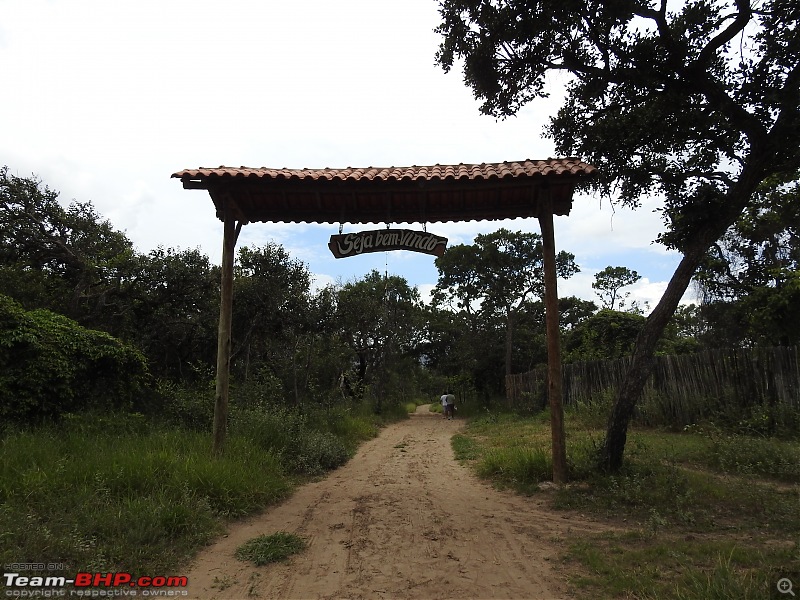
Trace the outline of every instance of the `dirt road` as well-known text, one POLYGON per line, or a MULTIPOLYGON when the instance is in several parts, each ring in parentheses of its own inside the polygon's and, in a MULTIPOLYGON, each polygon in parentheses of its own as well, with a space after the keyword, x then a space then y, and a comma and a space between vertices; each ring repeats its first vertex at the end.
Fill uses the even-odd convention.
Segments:
POLYGON ((445 599, 485 598, 550 599, 567 597, 564 573, 559 573, 557 557, 569 536, 599 528, 574 516, 546 509, 544 497, 524 497, 494 490, 455 461, 449 438, 464 425, 459 420, 448 421, 422 407, 410 420, 384 428, 379 437, 364 444, 350 462, 321 481, 301 487, 289 499, 248 522, 233 525, 227 536, 200 553, 188 575, 191 598, 230 600, 251 598, 268 599, 359 598, 445 599), (236 548, 251 538, 279 531, 293 532, 308 540, 308 549, 286 562, 259 567, 239 561, 233 555, 236 548))

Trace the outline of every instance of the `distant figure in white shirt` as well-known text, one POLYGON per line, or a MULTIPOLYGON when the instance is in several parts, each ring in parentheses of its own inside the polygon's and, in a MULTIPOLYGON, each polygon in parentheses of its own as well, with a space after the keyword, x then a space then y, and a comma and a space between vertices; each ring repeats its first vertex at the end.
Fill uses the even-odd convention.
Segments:
POLYGON ((441 400, 443 411, 443 418, 447 418, 449 420, 454 418, 455 410, 455 396, 447 391, 445 394, 441 396, 441 400))

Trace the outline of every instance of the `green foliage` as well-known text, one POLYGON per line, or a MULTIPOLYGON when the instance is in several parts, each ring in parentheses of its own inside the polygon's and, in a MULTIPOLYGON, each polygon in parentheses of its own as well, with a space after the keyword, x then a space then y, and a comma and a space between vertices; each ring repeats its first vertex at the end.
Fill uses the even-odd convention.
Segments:
POLYGON ((362 405, 353 407, 334 407, 323 410, 316 410, 308 414, 308 422, 317 430, 335 435, 343 443, 351 454, 361 443, 378 435, 380 425, 391 421, 390 415, 385 413, 379 417, 369 406, 362 405))
POLYGON ((310 342, 309 334, 314 328, 310 289, 310 272, 301 261, 291 258, 283 247, 273 242, 258 248, 240 247, 237 262, 233 309, 233 348, 232 371, 243 381, 248 381, 256 372, 261 376, 268 372, 282 382, 285 390, 298 390, 301 377, 296 366, 301 354, 300 349, 310 342))
POLYGON ((751 571, 738 568, 733 562, 731 556, 718 556, 717 563, 710 573, 699 573, 695 571, 690 572, 685 583, 679 584, 675 591, 675 599, 680 600, 727 600, 733 598, 744 600, 758 600, 765 597, 765 592, 771 588, 776 583, 771 578, 755 575, 751 571))
POLYGON ((133 281, 121 299, 118 317, 107 329, 136 345, 147 356, 151 371, 157 377, 190 382, 204 381, 203 365, 213 365, 215 360, 219 305, 219 269, 211 266, 208 258, 197 250, 177 251, 159 248, 137 258, 137 267, 133 281))
MULTIPOLYGON (((468 312, 477 310, 474 305, 478 304, 483 315, 489 315, 495 312, 507 317, 509 311, 517 309, 527 300, 544 295, 544 272, 541 236, 533 233, 513 232, 502 228, 493 233, 476 235, 473 245, 459 245, 450 247, 443 256, 436 259, 436 265, 440 272, 439 280, 433 293, 435 302, 440 305, 450 301, 456 301, 454 308, 468 312)), ((579 271, 572 254, 562 251, 556 256, 556 266, 559 277, 568 278, 579 271)))
POLYGON ((723 431, 711 426, 689 428, 708 437, 711 443, 711 465, 723 472, 771 478, 790 483, 800 482, 800 448, 796 442, 783 441, 771 438, 754 437, 723 431))
POLYGON ((630 355, 635 341, 645 322, 645 317, 636 314, 603 309, 580 323, 566 336, 564 346, 565 359, 569 362, 583 360, 614 359, 630 355))
POLYGON ((713 335, 707 336, 707 344, 716 346, 749 344, 762 345, 794 345, 800 342, 798 326, 800 299, 800 189, 797 179, 800 174, 794 172, 789 182, 776 178, 766 181, 754 195, 752 203, 719 241, 708 252, 696 276, 704 296, 703 314, 713 327, 713 335))
POLYGON ((46 310, 26 311, 8 297, 0 295, 0 415, 5 420, 21 422, 39 421, 69 412, 90 408, 116 408, 129 406, 148 376, 143 356, 136 350, 105 333, 86 329, 69 319, 46 310))
POLYGON ((159 413, 166 422, 194 431, 211 431, 214 411, 214 389, 210 387, 190 386, 162 379, 157 381, 156 388, 160 406, 159 413))
POLYGON ((294 534, 283 532, 278 532, 270 535, 262 535, 250 540, 236 549, 235 555, 239 560, 252 561, 257 567, 274 562, 282 561, 293 555, 303 551, 307 544, 305 540, 294 534))
POLYGON ((267 409, 240 409, 231 413, 231 427, 233 435, 241 435, 246 437, 265 451, 274 453, 289 472, 317 475, 344 464, 350 457, 346 444, 335 435, 329 432, 319 431, 310 427, 306 416, 293 409, 281 407, 271 407, 267 409))
POLYGON ((477 459, 480 455, 479 450, 479 445, 470 437, 460 434, 455 434, 451 439, 451 445, 454 451, 455 458, 460 461, 469 461, 477 459))
MULTIPOLYGON (((455 375, 466 370, 471 374, 476 388, 486 386, 489 394, 502 390, 503 380, 498 376, 501 363, 506 374, 512 373, 515 351, 531 346, 543 348, 542 336, 528 317, 531 303, 544 295, 544 268, 541 236, 535 233, 513 232, 502 228, 492 233, 477 235, 473 244, 452 246, 435 262, 440 276, 432 295, 434 308, 450 314, 434 312, 431 324, 434 337, 441 331, 442 341, 450 346, 443 352, 452 356, 439 358, 438 365, 449 368, 447 374, 455 375), (526 334, 526 339, 515 345, 515 338, 521 333, 526 334)), ((556 256, 556 269, 559 277, 568 278, 579 271, 572 254, 562 251, 556 256)))
POLYGON ((123 233, 114 230, 108 220, 102 220, 90 203, 72 202, 65 210, 58 201, 58 193, 51 190, 34 177, 22 178, 10 174, 4 165, 0 170, 0 288, 29 308, 47 308, 76 319, 83 325, 102 329, 113 321, 118 301, 132 280, 135 261, 132 244, 123 233))
POLYGON ((619 289, 633 284, 642 279, 635 270, 631 270, 625 267, 615 267, 609 266, 594 275, 595 281, 591 286, 603 304, 603 309, 615 310, 615 306, 619 311, 623 309, 629 293, 621 294, 619 289))
POLYGON ((479 460, 476 469, 479 476, 492 479, 496 483, 502 486, 508 486, 524 493, 530 493, 538 489, 538 484, 543 481, 552 480, 552 458, 549 452, 541 447, 532 447, 517 446, 508 448, 491 449, 486 451, 479 460))
POLYGON ((372 389, 376 412, 382 411, 385 403, 391 405, 406 398, 388 398, 387 391, 403 387, 403 385, 392 385, 389 380, 394 374, 406 379, 410 373, 408 359, 417 357, 417 344, 421 336, 422 316, 422 305, 418 290, 411 287, 404 278, 394 275, 385 276, 373 270, 362 279, 345 283, 338 291, 336 301, 335 324, 341 340, 350 348, 354 366, 345 375, 347 392, 356 400, 361 400, 369 385, 372 389))
MULTIPOLYGON (((65 415, 59 424, 7 431, 0 441, 0 558, 4 565, 19 560, 19 556, 36 556, 42 562, 66 562, 76 569, 107 571, 157 572, 172 571, 220 532, 225 521, 256 512, 288 495, 292 486, 286 472, 301 475, 317 475, 344 462, 360 442, 376 435, 379 421, 369 408, 320 410, 305 415, 279 407, 233 409, 232 428, 223 457, 214 458, 210 452, 211 440, 208 433, 187 429, 173 421, 156 424, 140 414, 85 412, 65 415)), ((181 397, 189 404, 190 390, 181 397)))
MULTIPOLYGON (((584 319, 567 332, 564 338, 564 358, 566 362, 618 359, 632 354, 637 337, 647 321, 644 316, 631 312, 623 312, 603 309, 584 319)), ((657 354, 685 354, 698 351, 699 343, 692 328, 697 327, 690 322, 689 309, 681 309, 667 327, 657 346, 657 354)))
POLYGON ((211 458, 209 435, 177 429, 162 429, 136 416, 103 413, 73 417, 59 425, 6 434, 0 445, 0 527, 4 534, 0 557, 4 564, 18 560, 20 555, 41 557, 41 562, 67 562, 76 569, 149 572, 171 571, 220 531, 223 519, 237 517, 254 511, 285 496, 289 488, 276 458, 243 438, 230 438, 224 459, 211 458))

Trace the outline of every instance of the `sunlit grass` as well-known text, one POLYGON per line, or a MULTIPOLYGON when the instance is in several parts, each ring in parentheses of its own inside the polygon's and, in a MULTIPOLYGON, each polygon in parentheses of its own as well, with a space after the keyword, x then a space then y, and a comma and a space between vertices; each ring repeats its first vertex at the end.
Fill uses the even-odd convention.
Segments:
POLYGON ((258 566, 285 560, 291 556, 303 551, 306 547, 306 541, 297 535, 285 532, 278 532, 270 535, 262 535, 250 540, 236 549, 235 555, 238 559, 252 562, 258 566))
POLYGON ((222 457, 212 457, 210 434, 177 426, 155 425, 140 415, 83 415, 69 418, 59 425, 7 433, 0 441, 0 559, 5 564, 18 562, 67 563, 72 569, 150 573, 171 571, 223 530, 227 521, 259 511, 287 496, 296 481, 321 474, 346 462, 360 442, 375 436, 382 419, 361 408, 324 411, 324 415, 265 408, 234 413, 222 457))
MULTIPOLYGON (((598 598, 632 597, 690 599, 767 597, 780 572, 800 573, 800 480, 798 476, 800 443, 740 436, 715 430, 695 430, 678 433, 633 428, 629 433, 623 470, 613 475, 599 475, 595 468, 596 454, 605 431, 568 411, 566 422, 568 462, 572 484, 547 494, 553 508, 594 515, 595 519, 608 520, 615 533, 570 538, 564 556, 577 597, 598 598)), ((465 431, 452 439, 457 458, 472 465, 477 474, 500 486, 513 488, 521 493, 538 493, 539 484, 552 476, 549 419, 547 413, 529 417, 498 413, 475 418, 465 431)))

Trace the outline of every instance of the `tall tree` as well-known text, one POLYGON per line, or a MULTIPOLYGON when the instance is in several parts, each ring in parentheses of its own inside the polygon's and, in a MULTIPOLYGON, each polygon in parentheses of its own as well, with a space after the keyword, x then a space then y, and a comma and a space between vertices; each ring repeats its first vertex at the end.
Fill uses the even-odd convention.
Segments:
POLYGON ((791 345, 800 343, 800 182, 767 181, 758 191, 753 202, 724 236, 713 245, 695 277, 703 293, 702 312, 714 332, 713 339, 717 344, 738 345, 791 345))
POLYGON ((621 288, 634 284, 641 279, 637 272, 622 266, 615 267, 609 266, 594 275, 595 281, 592 285, 596 295, 600 298, 604 309, 615 310, 615 306, 621 310, 624 306, 630 294, 629 292, 621 293, 621 288))
POLYGON ((294 401, 299 404, 300 398, 297 376, 297 361, 304 335, 312 325, 310 321, 310 274, 305 264, 294 258, 280 245, 271 242, 261 247, 241 247, 238 254, 236 285, 234 291, 234 346, 232 359, 243 380, 247 380, 253 372, 262 368, 283 381, 285 391, 294 390, 294 401))
MULTIPOLYGON (((470 314, 479 312, 482 318, 497 316, 505 322, 505 373, 510 376, 512 368, 513 331, 518 314, 525 303, 544 295, 544 277, 543 254, 541 236, 535 233, 513 232, 502 228, 490 234, 479 234, 472 245, 458 245, 450 248, 435 261, 439 272, 439 279, 433 293, 434 302, 440 304, 449 299, 456 299, 456 307, 470 314)), ((572 254, 562 251, 556 256, 556 269, 559 277, 568 278, 579 271, 572 254)))
POLYGON ((115 230, 109 221, 102 219, 90 203, 73 202, 65 209, 58 201, 58 192, 51 190, 35 177, 18 177, 8 172, 8 167, 1 167, 0 172, 0 283, 6 291, 30 308, 39 307, 52 309, 77 320, 82 324, 112 330, 119 311, 118 299, 134 277, 136 262, 132 244, 123 233, 115 230))
POLYGON ((658 241, 684 254, 662 297, 639 334, 628 373, 618 392, 600 455, 600 467, 614 471, 622 465, 628 424, 652 368, 656 344, 705 254, 745 210, 760 183, 771 176, 793 173, 800 165, 800 5, 794 0, 688 0, 676 5, 663 0, 530 0, 522 3, 497 0, 439 0, 443 41, 436 59, 447 70, 463 58, 465 81, 483 103, 482 111, 502 118, 516 113, 527 101, 547 95, 546 77, 555 71, 571 74, 564 104, 546 130, 560 153, 583 156, 599 168, 598 188, 606 192, 618 190, 620 202, 638 208, 642 194, 657 193, 663 197, 666 229, 658 241))
MULTIPOLYGON (((417 345, 420 336, 422 321, 420 296, 417 288, 409 286, 405 278, 395 275, 381 275, 377 270, 373 270, 362 279, 348 282, 339 289, 336 318, 342 338, 354 354, 355 386, 348 382, 357 397, 364 383, 375 382, 380 386, 385 377, 378 377, 379 373, 385 375, 397 355, 410 353, 417 345)), ((381 389, 376 396, 378 409, 380 409, 381 395, 381 389)))
POLYGON ((125 339, 134 342, 147 355, 153 375, 175 379, 188 380, 212 366, 216 356, 217 321, 219 310, 219 268, 212 267, 207 256, 196 249, 179 251, 160 247, 138 258, 139 268, 135 283, 131 285, 122 300, 118 328, 125 339))

